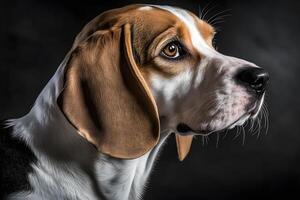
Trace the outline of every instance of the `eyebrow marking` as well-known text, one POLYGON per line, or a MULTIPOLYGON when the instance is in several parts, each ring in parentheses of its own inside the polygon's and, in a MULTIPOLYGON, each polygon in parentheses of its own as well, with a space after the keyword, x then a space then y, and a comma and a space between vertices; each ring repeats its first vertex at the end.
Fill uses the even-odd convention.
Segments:
POLYGON ((142 7, 141 7, 137 10, 147 11, 145 10, 150 10, 154 9, 150 6, 144 6, 142 7))
POLYGON ((209 57, 211 57, 216 54, 216 51, 209 46, 205 41, 201 33, 198 29, 195 23, 195 21, 194 19, 189 13, 182 9, 176 8, 169 6, 154 6, 156 7, 170 12, 173 14, 183 22, 187 27, 189 31, 191 38, 192 43, 196 50, 197 50, 203 55, 209 57))

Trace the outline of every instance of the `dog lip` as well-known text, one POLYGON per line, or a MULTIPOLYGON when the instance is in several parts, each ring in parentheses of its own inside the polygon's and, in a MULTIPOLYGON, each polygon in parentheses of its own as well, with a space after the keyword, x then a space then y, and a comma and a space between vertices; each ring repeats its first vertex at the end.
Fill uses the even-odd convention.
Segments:
POLYGON ((206 131, 200 130, 195 130, 191 128, 191 127, 184 123, 179 123, 176 128, 178 132, 183 133, 192 132, 201 134, 205 134, 206 131))
POLYGON ((246 118, 250 116, 251 116, 251 112, 246 112, 246 113, 242 115, 236 120, 234 122, 223 128, 218 130, 196 130, 191 128, 191 127, 184 123, 179 123, 176 128, 179 133, 184 133, 186 135, 192 135, 194 133, 196 133, 198 135, 202 135, 206 136, 212 134, 212 133, 216 133, 224 131, 231 128, 232 127, 242 119, 246 118), (190 134, 186 134, 189 133, 191 133, 190 134))
POLYGON ((179 133, 188 133, 188 132, 200 134, 205 135, 209 133, 210 131, 199 130, 195 130, 191 128, 191 127, 184 123, 179 123, 176 128, 179 133))
POLYGON ((176 128, 178 132, 184 133, 188 132, 192 130, 189 126, 184 123, 179 123, 176 128))
POLYGON ((223 128, 219 130, 196 130, 192 128, 185 123, 179 123, 176 128, 179 134, 182 133, 185 135, 191 135, 194 133, 196 133, 198 135, 209 135, 216 132, 221 132, 225 130, 233 128, 239 121, 243 119, 246 121, 245 119, 250 117, 252 118, 257 115, 257 114, 259 110, 262 99, 262 97, 260 100, 256 101, 255 102, 253 106, 249 109, 242 115, 236 120, 232 123, 224 128, 223 128))

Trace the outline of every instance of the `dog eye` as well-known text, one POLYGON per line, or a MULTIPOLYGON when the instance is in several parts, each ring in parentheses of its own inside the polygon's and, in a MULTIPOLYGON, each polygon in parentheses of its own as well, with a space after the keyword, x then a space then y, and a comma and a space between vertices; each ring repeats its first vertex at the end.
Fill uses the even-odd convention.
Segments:
POLYGON ((162 55, 168 58, 177 58, 183 55, 184 53, 183 49, 181 45, 178 41, 175 41, 171 42, 164 47, 162 51, 162 55))

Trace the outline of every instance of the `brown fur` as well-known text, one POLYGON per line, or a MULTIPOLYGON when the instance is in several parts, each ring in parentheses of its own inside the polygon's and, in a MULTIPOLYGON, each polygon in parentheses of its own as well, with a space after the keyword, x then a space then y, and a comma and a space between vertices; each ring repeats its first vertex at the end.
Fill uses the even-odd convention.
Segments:
POLYGON ((132 53, 127 50, 132 48, 127 46, 131 44, 130 37, 130 27, 126 26, 108 31, 99 31, 90 36, 88 40, 76 48, 73 52, 66 68, 65 83, 65 87, 58 100, 58 104, 65 115, 74 126, 78 129, 79 133, 90 142, 95 145, 100 152, 119 158, 133 158, 141 156, 148 151, 156 144, 159 137, 159 124, 157 110, 155 103, 144 81, 137 68, 133 62, 132 53))
MULTIPOLYGON (((105 12, 94 19, 85 26, 75 39, 69 61, 66 67, 64 89, 58 100, 58 105, 68 119, 84 138, 96 146, 99 151, 118 158, 135 158, 144 154, 157 143, 159 136, 159 117, 154 99, 148 87, 151 74, 158 73, 166 77, 171 77, 183 71, 189 66, 195 66, 201 57, 192 45, 188 30, 183 23, 170 13, 162 9, 139 10, 140 5, 133 5, 105 12), (178 38, 185 46, 189 53, 185 58, 177 62, 172 62, 162 58, 159 54, 161 50, 173 37, 178 38)), ((200 20, 199 28, 209 44, 212 30, 210 26, 200 20)), ((186 154, 186 150, 182 149, 183 154, 186 154)))

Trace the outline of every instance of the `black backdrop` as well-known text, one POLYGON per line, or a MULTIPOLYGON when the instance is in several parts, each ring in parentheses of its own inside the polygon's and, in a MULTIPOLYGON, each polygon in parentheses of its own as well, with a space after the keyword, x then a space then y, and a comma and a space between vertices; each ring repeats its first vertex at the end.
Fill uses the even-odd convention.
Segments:
MULTIPOLYGON (((299 117, 300 111, 299 98, 300 80, 298 76, 300 72, 299 57, 300 1, 242 1, 224 0, 211 2, 208 6, 210 12, 208 16, 212 16, 218 12, 229 9, 225 14, 232 15, 225 18, 225 22, 218 24, 217 45, 220 52, 249 60, 267 69, 271 76, 271 81, 267 96, 267 100, 270 113, 270 125, 268 134, 263 134, 258 138, 247 133, 245 144, 243 146, 241 136, 233 141, 234 133, 230 133, 225 139, 221 139, 216 149, 216 136, 210 137, 209 143, 203 146, 200 138, 194 142, 191 153, 187 159, 182 163, 177 160, 174 138, 169 139, 155 167, 149 183, 145 191, 145 199, 149 200, 170 199, 251 199, 282 197, 286 200, 295 195, 294 199, 299 199, 300 179, 300 146, 299 117)), ((0 118, 14 118, 22 116, 29 110, 38 94, 52 76, 70 47, 75 36, 79 32, 83 25, 104 10, 132 3, 148 3, 176 5, 197 12, 200 5, 203 9, 210 1, 194 1, 190 0, 182 1, 97 1, 87 0, 83 1, 27 0, 2 0, 0 6, 0 118)))

